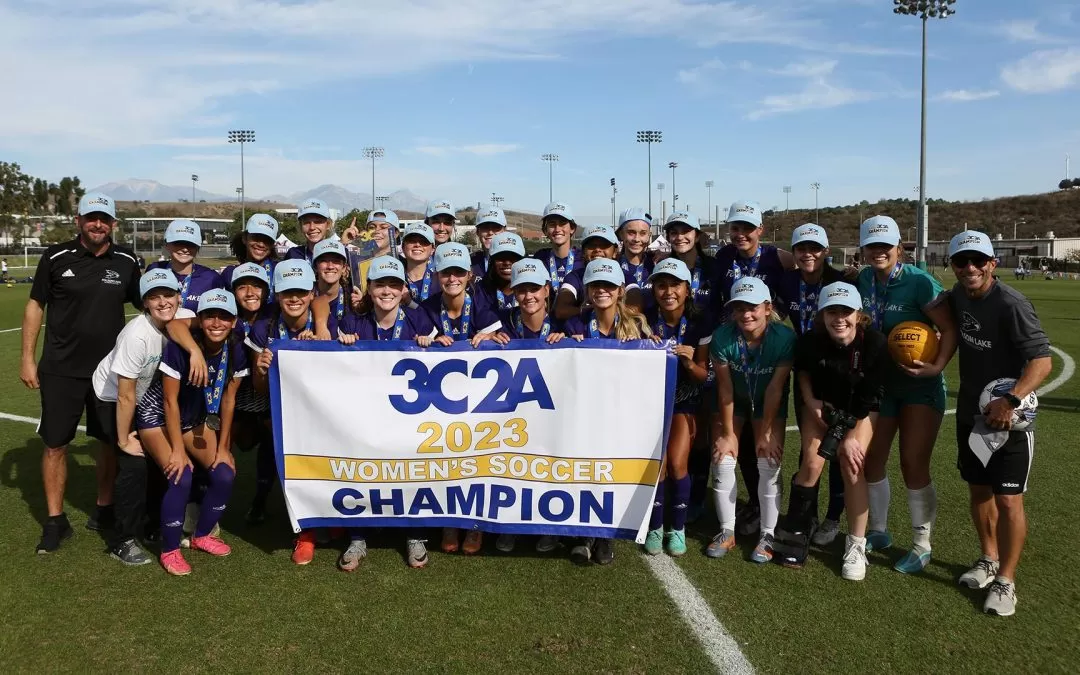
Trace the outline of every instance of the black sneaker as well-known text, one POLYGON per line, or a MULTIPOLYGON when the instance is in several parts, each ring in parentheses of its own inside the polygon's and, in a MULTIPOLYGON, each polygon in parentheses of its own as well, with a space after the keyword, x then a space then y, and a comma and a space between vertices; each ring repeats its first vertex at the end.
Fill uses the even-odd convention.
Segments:
POLYGON ((97 506, 95 514, 88 519, 85 526, 89 530, 99 532, 111 529, 116 525, 115 512, 113 506, 97 506))
POLYGON ((110 556, 126 565, 132 566, 136 566, 148 564, 152 562, 152 558, 140 547, 134 538, 125 541, 119 545, 110 549, 110 556))
POLYGON ((614 559, 613 539, 597 539, 593 547, 592 554, 592 560, 598 564, 603 565, 607 565, 612 563, 614 559))
POLYGON ((593 538, 585 538, 578 541, 571 550, 570 555, 571 561, 576 564, 583 565, 587 564, 590 560, 591 556, 593 542, 593 538))
POLYGON ((267 516, 266 511, 265 504, 259 503, 253 503, 246 516, 246 523, 249 525, 259 525, 265 522, 267 516))
POLYGON ((147 543, 159 543, 161 538, 160 531, 160 525, 156 522, 151 523, 147 523, 144 529, 143 541, 147 543))
POLYGON ((48 519, 43 527, 41 540, 37 546, 36 551, 39 554, 45 554, 53 552, 59 548, 62 541, 68 539, 73 535, 73 531, 65 515, 61 514, 60 516, 52 517, 48 519))

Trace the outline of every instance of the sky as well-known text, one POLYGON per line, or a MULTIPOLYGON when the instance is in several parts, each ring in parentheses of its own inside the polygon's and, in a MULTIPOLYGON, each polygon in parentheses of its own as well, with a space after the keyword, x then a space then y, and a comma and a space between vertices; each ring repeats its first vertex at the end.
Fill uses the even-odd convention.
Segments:
MULTIPOLYGON (((53 179, 76 173, 87 186, 134 177, 182 186, 198 173, 200 189, 231 196, 240 182, 239 147, 225 142, 228 129, 255 129, 257 142, 246 147, 245 178, 248 197, 296 193, 327 182, 370 193, 373 165, 361 155, 365 145, 386 148, 375 167, 376 194, 408 189, 425 199, 448 198, 460 206, 504 196, 504 208, 538 212, 548 200, 548 167, 540 155, 553 152, 553 198, 571 204, 580 223, 611 221, 611 178, 617 179, 617 209, 639 204, 661 213, 661 192, 670 212, 674 179, 679 205, 704 218, 709 208, 743 198, 785 209, 783 186, 791 186, 790 207, 814 207, 816 181, 820 206, 912 196, 919 174, 920 21, 893 14, 891 0, 448 0, 0 0, 0 87, 8 94, 0 116, 0 159, 19 162, 28 173, 53 179), (638 130, 661 130, 664 142, 652 145, 651 184, 647 146, 635 141, 638 130)), ((1080 2, 957 0, 955 17, 929 22, 927 192, 933 198, 970 200, 1052 190, 1064 175, 1067 152, 1080 176, 1080 2)))

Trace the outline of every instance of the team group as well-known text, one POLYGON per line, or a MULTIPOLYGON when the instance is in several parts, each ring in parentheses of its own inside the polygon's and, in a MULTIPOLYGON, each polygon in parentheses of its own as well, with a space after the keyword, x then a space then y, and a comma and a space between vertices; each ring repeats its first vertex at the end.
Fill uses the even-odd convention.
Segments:
MULTIPOLYGON (((957 409, 957 467, 970 487, 972 516, 983 553, 959 583, 988 590, 985 611, 1006 616, 1015 610, 1015 573, 1025 536, 1023 501, 1034 443, 1020 404, 1050 373, 1049 343, 1027 298, 995 279, 996 258, 988 236, 972 231, 955 236, 948 251, 958 285, 949 293, 926 271, 905 263, 898 225, 888 216, 873 216, 859 228, 863 269, 846 275, 830 266, 828 233, 815 223, 794 230, 791 252, 761 243, 762 213, 754 202, 735 202, 728 211, 729 244, 708 256, 697 217, 677 210, 662 225, 671 254, 661 259, 650 252, 652 218, 643 208, 626 209, 617 224, 578 228, 570 206, 556 201, 544 207, 541 228, 552 245, 530 256, 498 207, 477 213, 478 252, 454 242, 455 211, 447 200, 430 203, 423 222, 407 226, 397 245, 398 217, 386 209, 336 235, 327 204, 313 199, 298 206, 304 242, 276 260, 277 221, 255 213, 233 243, 237 262, 218 272, 196 262, 203 236, 195 221, 175 220, 164 234, 169 259, 152 265, 140 276, 131 252, 110 242, 116 207, 106 195, 88 194, 80 201, 77 240, 48 248, 37 269, 24 320, 22 381, 42 394, 43 478, 49 511, 38 553, 54 552, 72 532, 63 510, 65 452, 85 407, 88 434, 107 444, 98 461, 98 508, 88 527, 107 531, 112 555, 128 565, 149 563, 139 540, 160 542, 160 564, 172 575, 190 574, 183 547, 222 557, 231 551, 218 526, 236 479, 233 448, 256 449, 256 491, 246 519, 262 523, 276 476, 268 387, 274 340, 406 340, 431 349, 460 340, 506 344, 514 340, 652 340, 668 344, 679 364, 668 446, 644 549, 649 555, 687 553, 685 525, 711 497, 720 527, 704 554, 719 559, 736 547, 736 533, 757 537, 750 559, 801 568, 812 544, 827 545, 837 537, 842 512, 848 513, 841 576, 854 581, 865 578, 868 551, 890 547, 887 462, 896 435, 912 525, 912 547, 894 566, 899 573, 916 574, 929 564, 937 501, 929 463, 947 403, 942 371, 959 347, 961 380, 957 409), (891 359, 886 337, 895 325, 920 321, 939 336, 934 359, 903 364, 891 359), (787 512, 783 517, 781 467, 791 388, 801 440, 799 470, 791 479, 787 512), (818 484, 828 463, 830 496, 825 518, 818 520, 818 484), (1012 380, 983 408, 980 391, 998 377, 1012 380), (41 363, 33 355, 45 308, 50 311, 41 363), (737 467, 747 487, 749 502, 737 510, 737 467), (142 308, 141 315, 124 325, 125 301, 142 308)), ((311 563, 320 537, 348 539, 337 565, 352 572, 368 554, 363 528, 342 532, 300 532, 291 557, 299 565, 311 563)), ((609 564, 615 556, 610 539, 563 541, 545 535, 532 544, 542 553, 567 545, 575 562, 609 564)), ((483 534, 444 529, 441 550, 479 553, 483 534)), ((404 531, 406 561, 421 568, 429 561, 423 531, 404 531)), ((510 552, 516 537, 500 534, 495 548, 510 552)))

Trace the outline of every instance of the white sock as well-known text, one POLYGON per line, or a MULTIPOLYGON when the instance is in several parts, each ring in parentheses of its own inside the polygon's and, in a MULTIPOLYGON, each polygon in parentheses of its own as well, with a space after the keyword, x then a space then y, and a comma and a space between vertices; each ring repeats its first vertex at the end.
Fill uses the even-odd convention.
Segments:
POLYGON ((889 480, 887 476, 880 481, 876 482, 868 482, 869 511, 868 522, 868 530, 873 531, 886 531, 887 527, 890 498, 890 489, 889 480))
POLYGON ((734 530, 737 490, 737 486, 735 474, 736 459, 726 454, 719 463, 714 463, 712 468, 713 472, 713 491, 714 501, 717 517, 723 530, 734 530))
POLYGON ((865 552, 866 541, 865 537, 859 537, 852 535, 847 535, 847 540, 854 545, 865 552))
POLYGON ((782 466, 778 463, 774 465, 768 458, 757 458, 757 464, 759 473, 758 490, 760 509, 760 529, 762 534, 773 534, 778 520, 782 499, 782 491, 779 480, 782 466))
POLYGON ((931 552, 930 538, 933 525, 936 519, 937 501, 936 490, 932 482, 920 490, 908 490, 908 501, 911 517, 913 536, 913 549, 916 554, 931 552))

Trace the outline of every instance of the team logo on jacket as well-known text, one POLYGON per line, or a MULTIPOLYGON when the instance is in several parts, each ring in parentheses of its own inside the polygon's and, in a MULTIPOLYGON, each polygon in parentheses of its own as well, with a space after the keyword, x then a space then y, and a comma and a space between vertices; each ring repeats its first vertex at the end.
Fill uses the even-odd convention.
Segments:
POLYGON ((962 318, 961 330, 965 332, 981 332, 982 327, 978 320, 973 315, 966 311, 963 311, 962 318))
POLYGON ((105 270, 105 274, 101 280, 104 283, 112 285, 120 285, 122 284, 119 273, 114 270, 109 269, 105 270))

